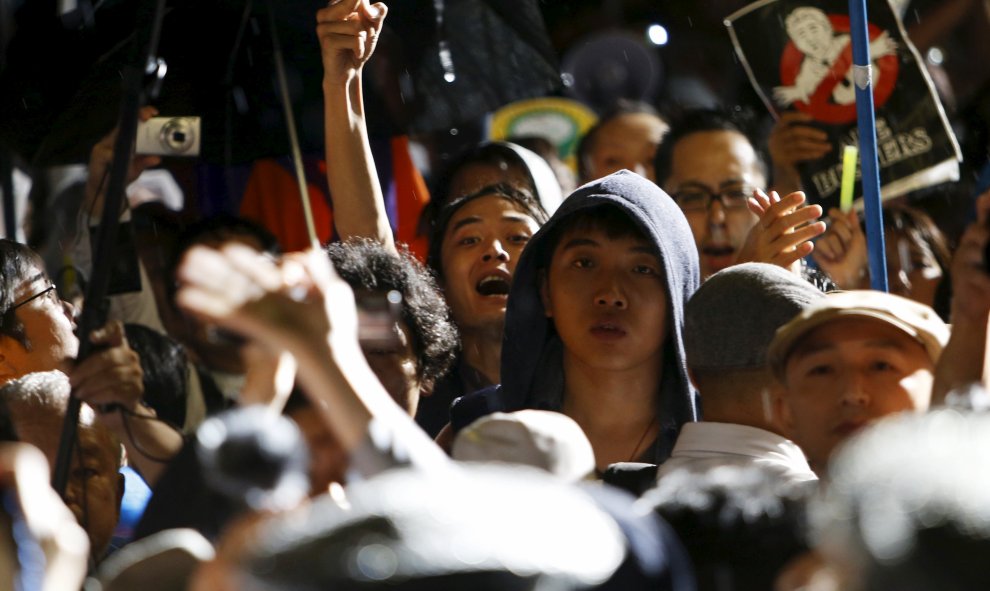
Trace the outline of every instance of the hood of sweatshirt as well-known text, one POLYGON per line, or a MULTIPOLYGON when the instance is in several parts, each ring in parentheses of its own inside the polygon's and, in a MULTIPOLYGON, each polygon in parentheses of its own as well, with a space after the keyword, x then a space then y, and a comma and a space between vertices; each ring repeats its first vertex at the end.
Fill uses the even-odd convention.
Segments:
POLYGON ((501 397, 507 411, 527 408, 560 410, 564 393, 563 346, 545 310, 540 294, 540 269, 548 258, 549 239, 557 227, 576 214, 601 205, 613 205, 626 213, 654 246, 659 257, 667 295, 668 337, 664 344, 662 378, 657 398, 657 412, 661 428, 652 460, 660 461, 668 455, 681 424, 698 419, 696 394, 689 382, 683 341, 684 305, 699 286, 699 267, 697 251, 689 225, 673 199, 652 182, 630 171, 620 171, 579 188, 564 201, 551 218, 530 240, 517 265, 508 300, 501 363, 501 397))

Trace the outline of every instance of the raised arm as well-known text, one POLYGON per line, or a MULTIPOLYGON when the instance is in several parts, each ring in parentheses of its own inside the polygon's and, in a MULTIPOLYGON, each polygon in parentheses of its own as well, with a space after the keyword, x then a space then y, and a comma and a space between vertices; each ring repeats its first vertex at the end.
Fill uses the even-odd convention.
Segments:
POLYGON ((988 324, 990 320, 990 274, 987 270, 985 252, 990 236, 987 224, 990 213, 990 191, 980 196, 977 201, 978 221, 968 227, 962 236, 954 257, 951 270, 953 293, 950 315, 952 330, 950 339, 940 358, 936 371, 932 400, 933 404, 944 402, 946 395, 954 389, 974 383, 982 383, 986 388, 989 377, 987 352, 988 324))
POLYGON ((181 285, 177 300, 185 310, 273 349, 288 351, 297 360, 300 383, 327 425, 351 457, 353 467, 367 477, 378 468, 401 461, 422 468, 437 468, 448 464, 446 456, 393 400, 368 365, 357 339, 357 313, 351 288, 335 274, 325 253, 316 250, 289 256, 280 264, 241 245, 229 244, 218 250, 197 246, 188 252, 179 270, 181 285), (379 457, 368 458, 368 451, 379 452, 379 457))
POLYGON ((341 0, 316 12, 317 32, 320 42, 324 70, 325 142, 328 182, 331 192, 336 229, 342 239, 358 236, 377 240, 394 250, 394 240, 385 208, 384 200, 369 142, 363 106, 362 68, 374 51, 388 8, 382 3, 371 4, 366 0, 341 0))

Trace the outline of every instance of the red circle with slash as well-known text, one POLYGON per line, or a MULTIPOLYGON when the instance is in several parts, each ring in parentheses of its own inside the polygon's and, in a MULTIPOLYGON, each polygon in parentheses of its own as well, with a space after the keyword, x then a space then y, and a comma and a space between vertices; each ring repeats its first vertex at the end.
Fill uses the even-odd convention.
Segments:
MULTIPOLYGON (((845 105, 836 103, 831 99, 833 91, 837 85, 845 81, 849 70, 853 66, 851 37, 850 41, 831 66, 829 74, 825 76, 808 101, 795 101, 794 105, 798 110, 810 115, 819 121, 832 124, 848 124, 857 119, 855 102, 845 105)), ((899 61, 896 51, 892 54, 873 59, 874 66, 873 89, 875 107, 880 107, 890 98, 896 85, 899 69, 899 61)), ((793 41, 789 40, 783 51, 780 62, 780 78, 783 86, 790 86, 794 84, 803 61, 806 57, 804 53, 796 47, 793 41)), ((848 16, 830 14, 828 17, 836 34, 848 34, 850 30, 850 20, 848 16)), ((869 23, 868 29, 871 42, 878 38, 884 31, 878 27, 869 23)))

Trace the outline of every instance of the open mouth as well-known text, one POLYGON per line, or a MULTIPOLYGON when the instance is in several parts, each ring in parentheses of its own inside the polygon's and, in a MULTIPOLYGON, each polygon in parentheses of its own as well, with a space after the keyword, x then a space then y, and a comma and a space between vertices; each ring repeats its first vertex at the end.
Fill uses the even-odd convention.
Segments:
POLYGON ((707 246, 702 249, 703 254, 713 257, 724 257, 733 255, 735 253, 735 249, 728 245, 714 245, 710 246, 707 246))
POLYGON ((481 279, 476 286, 478 293, 484 296, 499 296, 504 297, 508 295, 510 286, 509 279, 501 275, 490 275, 481 279))

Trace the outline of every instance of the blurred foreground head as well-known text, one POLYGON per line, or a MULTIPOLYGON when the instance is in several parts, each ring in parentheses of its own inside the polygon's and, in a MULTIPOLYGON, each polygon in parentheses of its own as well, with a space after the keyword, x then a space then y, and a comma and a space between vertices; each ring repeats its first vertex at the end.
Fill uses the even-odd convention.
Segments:
POLYGON ((895 589, 902 591, 969 590, 990 589, 990 569, 986 569, 986 557, 990 555, 990 414, 939 410, 926 415, 901 415, 884 421, 867 430, 844 446, 832 461, 829 469, 830 485, 811 513, 818 547, 846 579, 846 589, 867 591, 895 589))
POLYGON ((569 482, 576 482, 594 475, 595 466, 594 453, 590 443, 579 425, 571 418, 561 413, 530 409, 507 413, 494 413, 477 420, 459 432, 454 442, 452 456, 456 461, 491 462, 526 465, 541 469, 569 482))
POLYGON ((806 523, 806 504, 815 483, 789 481, 781 478, 777 471, 756 466, 739 466, 725 465, 700 474, 689 470, 674 471, 659 480, 657 487, 645 493, 638 504, 659 514, 675 531, 693 562, 699 591, 764 591, 773 589, 775 579, 788 562, 807 550, 806 523))
POLYGON ((521 468, 466 466, 462 469, 430 474, 414 470, 395 470, 349 487, 350 510, 344 510, 327 496, 297 511, 272 520, 258 536, 259 542, 240 559, 240 567, 247 580, 242 589, 345 590, 399 590, 468 589, 472 591, 561 590, 593 588, 607 580, 623 562, 625 551, 619 527, 588 496, 538 471, 521 468))
MULTIPOLYGON (((109 544, 118 521, 123 490, 123 476, 118 471, 121 464, 121 447, 107 428, 96 420, 91 408, 84 404, 81 409, 77 439, 65 495, 66 504, 89 536, 93 558, 100 558, 109 544)), ((14 429, 19 440, 35 446, 43 452, 53 469, 56 463, 60 439, 70 395, 70 384, 67 376, 58 371, 32 373, 7 383, 0 391, 0 396, 9 408, 14 429)))

